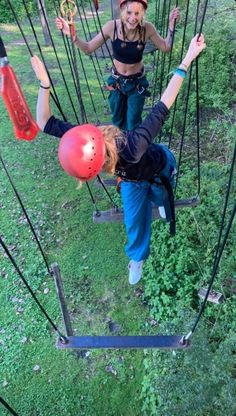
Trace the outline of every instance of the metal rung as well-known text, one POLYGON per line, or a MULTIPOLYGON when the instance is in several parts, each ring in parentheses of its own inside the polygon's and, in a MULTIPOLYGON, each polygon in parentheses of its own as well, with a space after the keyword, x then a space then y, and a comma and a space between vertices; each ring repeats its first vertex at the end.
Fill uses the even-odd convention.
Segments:
POLYGON ((174 335, 159 335, 155 336, 77 336, 67 337, 68 342, 64 342, 58 338, 57 344, 57 348, 62 349, 89 349, 110 348, 117 349, 132 348, 136 349, 141 348, 149 348, 172 349, 184 349, 190 346, 189 341, 182 336, 174 335))
MULTIPOLYGON (((93 222, 99 224, 99 223, 110 222, 123 222, 123 209, 121 208, 111 208, 110 210, 104 211, 94 212, 93 215, 93 222)), ((197 206, 200 202, 200 198, 198 197, 193 197, 189 199, 185 199, 177 200, 175 202, 175 208, 178 209, 188 207, 193 207, 197 206)), ((158 219, 162 218, 159 213, 158 207, 154 206, 152 208, 152 219, 158 219)))

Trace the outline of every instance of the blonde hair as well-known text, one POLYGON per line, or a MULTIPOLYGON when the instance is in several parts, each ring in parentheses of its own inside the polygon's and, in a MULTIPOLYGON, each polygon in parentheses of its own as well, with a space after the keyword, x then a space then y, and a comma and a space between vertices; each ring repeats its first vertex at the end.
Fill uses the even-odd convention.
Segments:
MULTIPOLYGON (((131 0, 123 4, 121 7, 120 16, 122 24, 123 23, 126 21, 127 17, 127 15, 128 7, 131 3, 136 2, 131 0)), ((145 9, 142 3, 137 2, 140 6, 139 23, 140 26, 143 26, 144 22, 145 14, 145 9)))
POLYGON ((115 172, 116 165, 118 161, 118 154, 116 142, 116 139, 120 139, 124 137, 120 129, 112 125, 107 125, 109 126, 98 126, 98 127, 102 132, 106 148, 106 155, 105 162, 103 166, 103 170, 107 173, 110 174, 114 174, 115 172))

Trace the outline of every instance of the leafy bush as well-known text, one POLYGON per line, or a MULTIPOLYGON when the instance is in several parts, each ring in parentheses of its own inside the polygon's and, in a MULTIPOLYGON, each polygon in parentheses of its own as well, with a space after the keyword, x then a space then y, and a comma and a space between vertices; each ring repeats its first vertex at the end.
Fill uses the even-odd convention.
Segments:
MULTIPOLYGON (((209 331, 208 325, 202 323, 198 331, 194 334, 191 347, 185 351, 164 353, 157 351, 150 353, 146 353, 144 364, 146 372, 143 383, 142 395, 144 399, 143 403, 142 414, 146 416, 178 416, 176 415, 195 416, 232 416, 236 409, 235 402, 236 390, 235 367, 235 346, 236 338, 235 333, 231 332, 217 345, 212 340, 209 331)), ((172 327, 172 332, 177 333, 180 325, 173 324, 172 327)), ((184 316, 186 322, 191 316, 184 316)), ((182 321, 182 331, 186 324, 182 321)), ((159 331, 164 332, 163 327, 159 331)))

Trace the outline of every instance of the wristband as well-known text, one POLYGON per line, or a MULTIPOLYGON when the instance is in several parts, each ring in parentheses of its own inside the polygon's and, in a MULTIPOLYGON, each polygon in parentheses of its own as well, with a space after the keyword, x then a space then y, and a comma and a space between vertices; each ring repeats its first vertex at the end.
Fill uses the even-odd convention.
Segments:
POLYGON ((46 87, 40 84, 40 88, 46 89, 50 89, 50 86, 46 87))
POLYGON ((187 71, 183 70, 185 69, 177 68, 174 73, 175 74, 181 76, 182 78, 186 78, 187 74, 187 71))

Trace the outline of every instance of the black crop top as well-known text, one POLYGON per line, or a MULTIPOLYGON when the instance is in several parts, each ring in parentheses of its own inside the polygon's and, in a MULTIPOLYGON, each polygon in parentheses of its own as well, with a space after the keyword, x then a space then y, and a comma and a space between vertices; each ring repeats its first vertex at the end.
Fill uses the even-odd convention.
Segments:
MULTIPOLYGON (((113 58, 122 63, 127 64, 133 64, 141 62, 143 57, 143 54, 145 46, 145 42, 142 40, 132 41, 128 41, 122 40, 118 38, 116 22, 116 19, 114 22, 114 33, 113 40, 111 41, 113 53, 113 58)), ((145 39, 145 31, 144 34, 143 38, 145 39)))

